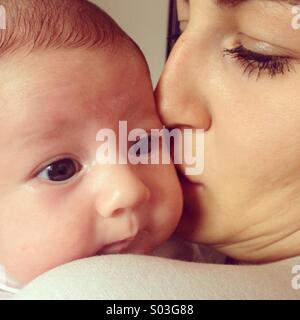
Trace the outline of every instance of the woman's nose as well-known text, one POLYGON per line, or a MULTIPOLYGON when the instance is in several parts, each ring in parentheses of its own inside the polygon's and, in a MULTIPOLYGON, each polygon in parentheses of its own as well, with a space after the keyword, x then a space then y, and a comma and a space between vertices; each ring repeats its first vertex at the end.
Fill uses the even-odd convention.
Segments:
POLYGON ((96 207, 97 211, 103 218, 107 218, 119 214, 126 212, 131 212, 137 210, 150 199, 151 194, 148 188, 129 165, 112 165, 106 175, 107 179, 104 185, 100 187, 96 200, 96 207))
POLYGON ((202 86, 203 76, 198 73, 200 57, 195 61, 188 39, 181 38, 177 42, 168 60, 163 73, 156 89, 155 95, 158 108, 162 121, 169 127, 186 126, 194 128, 208 130, 211 125, 211 116, 208 109, 208 103, 203 92, 204 88, 202 86))

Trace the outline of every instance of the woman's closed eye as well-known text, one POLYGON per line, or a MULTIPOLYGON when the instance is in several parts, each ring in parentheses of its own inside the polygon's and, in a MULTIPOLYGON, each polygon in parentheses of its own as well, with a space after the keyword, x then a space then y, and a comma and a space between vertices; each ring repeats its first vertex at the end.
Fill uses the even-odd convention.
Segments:
POLYGON ((37 176, 39 178, 53 182, 65 182, 69 180, 79 172, 82 168, 82 167, 77 161, 70 158, 64 158, 66 159, 61 159, 53 162, 48 165, 41 170, 39 172, 37 176))
POLYGON ((243 69, 244 74, 246 74, 250 77, 251 75, 256 74, 258 80, 261 75, 265 74, 272 78, 279 74, 283 75, 287 72, 289 72, 293 70, 292 62, 293 58, 286 56, 265 55, 246 49, 242 44, 232 49, 223 49, 224 56, 228 55, 239 62, 243 69))

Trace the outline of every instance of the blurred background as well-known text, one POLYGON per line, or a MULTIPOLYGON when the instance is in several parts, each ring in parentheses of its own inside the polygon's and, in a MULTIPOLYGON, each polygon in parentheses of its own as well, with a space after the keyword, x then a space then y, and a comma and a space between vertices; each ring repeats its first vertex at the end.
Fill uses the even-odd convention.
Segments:
POLYGON ((151 71, 153 85, 155 86, 163 69, 166 59, 174 41, 173 40, 177 38, 178 28, 176 10, 176 0, 89 0, 98 5, 105 11, 114 18, 114 19, 133 39, 141 48, 145 55, 151 71))

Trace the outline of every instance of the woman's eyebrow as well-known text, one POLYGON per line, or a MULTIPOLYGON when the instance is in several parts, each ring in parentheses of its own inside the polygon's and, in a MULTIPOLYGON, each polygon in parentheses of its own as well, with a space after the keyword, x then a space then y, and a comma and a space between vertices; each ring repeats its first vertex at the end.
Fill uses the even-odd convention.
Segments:
MULTIPOLYGON (((220 6, 237 6, 243 2, 246 2, 250 0, 216 0, 217 4, 220 6)), ((300 0, 268 0, 267 1, 276 2, 284 4, 295 5, 300 5, 300 0)), ((262 1, 266 1, 266 0, 261 0, 262 1)))

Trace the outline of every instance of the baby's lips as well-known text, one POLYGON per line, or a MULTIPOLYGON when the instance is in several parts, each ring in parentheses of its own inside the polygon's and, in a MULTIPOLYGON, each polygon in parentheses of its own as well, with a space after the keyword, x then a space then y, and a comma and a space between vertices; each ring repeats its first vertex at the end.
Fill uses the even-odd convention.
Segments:
POLYGON ((110 244, 105 246, 100 250, 97 253, 97 255, 114 254, 120 253, 127 249, 133 240, 133 238, 128 238, 130 239, 127 239, 110 244))
POLYGON ((107 245, 100 249, 96 254, 97 255, 119 254, 121 253, 144 254, 146 254, 153 250, 148 248, 151 247, 152 240, 151 242, 150 232, 144 230, 142 231, 141 231, 135 236, 107 245))
POLYGON ((138 234, 132 241, 129 245, 124 252, 125 253, 137 254, 141 254, 145 255, 150 253, 155 249, 153 245, 153 240, 149 231, 143 230, 138 233, 138 234))

